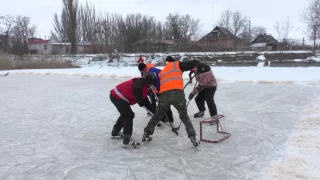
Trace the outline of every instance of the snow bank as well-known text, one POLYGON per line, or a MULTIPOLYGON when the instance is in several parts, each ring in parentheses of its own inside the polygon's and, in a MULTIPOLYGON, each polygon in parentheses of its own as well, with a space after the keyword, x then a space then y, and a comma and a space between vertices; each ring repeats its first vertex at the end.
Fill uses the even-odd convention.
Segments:
POLYGON ((308 57, 307 60, 311 60, 316 62, 320 62, 320 57, 310 56, 312 57, 308 57))
POLYGON ((259 55, 256 59, 260 61, 265 61, 266 59, 264 55, 259 55))
MULTIPOLYGON (((320 82, 320 68, 316 67, 302 68, 293 68, 283 67, 279 68, 261 67, 211 67, 216 77, 219 81, 230 82, 237 82, 260 83, 316 83, 320 82)), ((125 67, 117 68, 119 67, 101 66, 93 66, 89 67, 70 69, 41 69, 19 70, 8 71, 13 74, 23 74, 46 75, 60 75, 79 76, 92 77, 115 78, 125 78, 140 77, 140 73, 136 67, 125 67)), ((188 72, 183 75, 184 79, 188 79, 188 72)), ((163 67, 158 67, 159 69, 163 69, 163 67)))
POLYGON ((290 135, 288 140, 285 146, 285 157, 282 158, 273 163, 266 169, 266 173, 269 179, 277 180, 306 179, 320 179, 320 139, 319 134, 320 128, 320 95, 315 100, 306 107, 302 113, 305 115, 295 126, 296 130, 293 134, 290 135))

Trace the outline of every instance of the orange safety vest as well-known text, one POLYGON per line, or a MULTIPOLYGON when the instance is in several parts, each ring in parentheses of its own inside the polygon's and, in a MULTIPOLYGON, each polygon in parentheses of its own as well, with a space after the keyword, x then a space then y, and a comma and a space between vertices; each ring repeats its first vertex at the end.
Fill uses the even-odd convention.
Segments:
POLYGON ((151 67, 155 67, 154 66, 152 63, 148 63, 146 64, 147 72, 148 72, 151 67))
POLYGON ((166 66, 164 68, 159 74, 160 78, 160 94, 166 91, 172 90, 175 89, 183 90, 183 81, 182 77, 183 73, 180 68, 179 65, 180 61, 176 61, 174 62, 168 62, 166 66))

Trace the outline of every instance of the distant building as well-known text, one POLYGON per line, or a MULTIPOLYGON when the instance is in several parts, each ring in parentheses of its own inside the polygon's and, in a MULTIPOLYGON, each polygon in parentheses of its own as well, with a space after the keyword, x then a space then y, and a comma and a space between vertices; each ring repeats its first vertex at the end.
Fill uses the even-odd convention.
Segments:
POLYGON ((153 40, 155 41, 145 39, 144 40, 140 40, 132 44, 131 47, 133 52, 142 52, 146 53, 151 52, 170 52, 175 50, 177 45, 174 40, 153 40))
POLYGON ((251 50, 278 50, 279 46, 279 42, 272 36, 265 33, 257 36, 251 43, 251 50))
POLYGON ((71 43, 52 43, 52 54, 70 54, 71 50, 71 43))
MULTIPOLYGON (((83 54, 87 54, 104 53, 105 51, 105 46, 103 42, 97 42, 85 41, 81 41, 83 42, 78 42, 76 46, 77 48, 77 53, 83 54)), ((55 54, 70 54, 71 52, 71 43, 52 43, 52 53, 55 54)))
POLYGON ((52 45, 51 40, 45 40, 38 38, 31 38, 29 39, 28 40, 28 49, 30 54, 31 54, 48 55, 52 53, 52 45))
POLYGON ((227 29, 223 27, 219 26, 216 26, 213 30, 203 37, 196 43, 200 45, 205 49, 209 51, 215 51, 213 50, 222 51, 233 51, 242 50, 245 45, 244 41, 242 41, 242 40, 227 29))

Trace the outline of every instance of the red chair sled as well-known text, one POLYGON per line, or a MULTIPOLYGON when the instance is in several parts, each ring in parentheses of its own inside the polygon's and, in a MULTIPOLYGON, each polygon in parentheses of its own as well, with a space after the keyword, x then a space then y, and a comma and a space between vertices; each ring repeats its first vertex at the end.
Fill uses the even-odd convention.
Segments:
POLYGON ((202 141, 212 143, 218 143, 230 137, 231 135, 230 133, 224 132, 221 126, 220 119, 224 117, 224 115, 218 115, 214 116, 208 119, 200 121, 200 141, 202 141), (211 140, 205 139, 203 138, 202 129, 202 124, 204 124, 205 123, 209 123, 214 125, 214 124, 216 125, 217 133, 221 134, 224 136, 220 139, 216 140, 211 140))

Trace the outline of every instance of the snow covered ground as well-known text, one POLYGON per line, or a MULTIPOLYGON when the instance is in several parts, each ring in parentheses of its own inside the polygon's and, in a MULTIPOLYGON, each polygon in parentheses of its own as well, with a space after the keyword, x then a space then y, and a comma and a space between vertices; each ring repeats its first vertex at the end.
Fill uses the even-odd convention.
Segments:
MULTIPOLYGON (((202 151, 197 151, 187 137, 184 127, 180 128, 179 138, 167 128, 157 128, 154 135, 154 140, 138 149, 121 149, 122 141, 109 138, 113 124, 119 115, 109 99, 109 92, 114 86, 128 78, 140 75, 136 67, 108 68, 87 67, 79 69, 31 70, 11 71, 8 77, 0 77, 0 141, 0 179, 8 180, 33 179, 96 180, 113 179, 171 179, 175 180, 186 179, 260 179, 320 179, 320 137, 319 133, 320 117, 319 111, 320 103, 320 68, 284 68, 250 67, 240 68, 212 67, 219 82, 219 86, 215 96, 219 113, 226 115, 223 122, 226 131, 232 134, 230 138, 218 144, 202 143, 202 151)), ((135 113, 133 138, 141 142, 143 130, 149 120, 144 109, 136 105, 132 107, 135 113)), ((188 111, 197 133, 199 134, 199 121, 208 117, 208 111, 203 119, 194 119, 192 115, 198 111, 193 100, 188 107, 188 111)), ((204 125, 205 136, 214 137, 214 128, 204 125)), ((174 109, 175 125, 180 122, 177 112, 174 109)), ((187 96, 190 92, 193 86, 189 85, 186 89, 187 96)))

